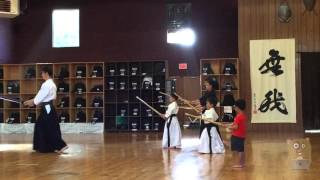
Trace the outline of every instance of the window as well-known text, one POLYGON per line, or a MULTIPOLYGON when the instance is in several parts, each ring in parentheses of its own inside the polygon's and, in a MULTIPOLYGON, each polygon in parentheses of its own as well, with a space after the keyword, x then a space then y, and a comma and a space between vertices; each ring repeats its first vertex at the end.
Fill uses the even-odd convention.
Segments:
POLYGON ((166 7, 167 7, 167 43, 173 44, 177 44, 185 46, 191 46, 195 43, 196 39, 196 35, 194 31, 192 30, 191 17, 191 10, 192 4, 190 3, 185 3, 183 2, 179 3, 175 2, 177 3, 168 3, 166 7))
POLYGON ((196 36, 193 30, 189 28, 184 28, 186 29, 180 29, 175 31, 169 32, 167 32, 167 43, 174 44, 178 44, 186 46, 191 46, 195 43, 196 39, 196 36))
POLYGON ((52 15, 52 47, 56 48, 73 47, 78 47, 80 46, 79 37, 79 9, 61 9, 57 10, 53 10, 52 15))

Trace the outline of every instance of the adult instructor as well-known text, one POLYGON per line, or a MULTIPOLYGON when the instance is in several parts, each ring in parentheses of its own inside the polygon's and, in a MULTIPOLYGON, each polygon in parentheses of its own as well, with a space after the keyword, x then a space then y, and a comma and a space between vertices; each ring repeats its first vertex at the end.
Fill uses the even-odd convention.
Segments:
POLYGON ((41 75, 43 80, 45 80, 37 94, 34 98, 23 103, 26 106, 31 107, 35 105, 39 105, 41 107, 41 111, 39 116, 35 124, 33 142, 33 150, 38 152, 45 153, 52 152, 63 153, 68 147, 62 138, 57 114, 55 109, 53 105, 53 100, 55 100, 57 95, 56 94, 57 88, 52 78, 52 70, 46 66, 41 69, 41 75))

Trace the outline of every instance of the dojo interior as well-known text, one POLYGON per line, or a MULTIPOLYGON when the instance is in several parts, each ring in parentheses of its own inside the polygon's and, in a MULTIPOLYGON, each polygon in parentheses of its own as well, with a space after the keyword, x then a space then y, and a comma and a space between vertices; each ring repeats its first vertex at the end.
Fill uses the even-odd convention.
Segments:
MULTIPOLYGON (((35 96, 42 83, 40 72, 42 66, 50 66, 53 70, 53 78, 59 88, 55 105, 60 116, 62 135, 69 147, 66 154, 58 155, 54 153, 37 153, 32 151, 33 131, 34 122, 40 110, 37 108, 31 109, 4 99, 0 100, 0 179, 156 179, 239 179, 243 180, 278 179, 318 179, 320 163, 320 100, 319 95, 320 83, 317 79, 320 75, 320 0, 297 0, 293 1, 279 0, 231 0, 225 1, 211 0, 69 0, 0 0, 0 91, 0 97, 22 101, 27 100, 35 96), (220 85, 216 92, 221 105, 217 110, 220 120, 230 124, 233 119, 224 119, 223 101, 226 94, 232 94, 235 99, 243 98, 246 102, 247 134, 245 142, 246 166, 240 170, 231 168, 234 158, 227 144, 225 154, 198 154, 197 149, 199 138, 199 122, 185 115, 185 113, 195 113, 185 104, 181 104, 178 117, 182 133, 182 149, 163 149, 161 145, 164 120, 137 99, 137 95, 157 110, 164 113, 169 99, 159 92, 175 92, 187 100, 197 100, 205 92, 204 81, 209 75, 213 75, 220 85), (253 80, 250 67, 253 61, 250 49, 250 43, 255 40, 273 40, 294 39, 293 75, 281 83, 294 84, 295 97, 285 97, 292 100, 296 103, 294 117, 290 122, 269 122, 258 123, 253 121, 253 80), (290 156, 292 149, 287 140, 307 138, 310 144, 311 155, 301 161, 290 156), (235 67, 236 72, 231 75, 225 72, 228 63, 235 67), (226 91, 224 85, 232 80, 232 89, 226 91), (68 72, 62 81, 61 74, 63 67, 68 72), (62 106, 61 101, 65 98, 68 102, 69 106, 62 106), (60 86, 62 82, 66 83, 68 88, 60 86), (309 165, 305 166, 307 160, 309 165)), ((222 139, 229 143, 231 134, 222 128, 222 139)))

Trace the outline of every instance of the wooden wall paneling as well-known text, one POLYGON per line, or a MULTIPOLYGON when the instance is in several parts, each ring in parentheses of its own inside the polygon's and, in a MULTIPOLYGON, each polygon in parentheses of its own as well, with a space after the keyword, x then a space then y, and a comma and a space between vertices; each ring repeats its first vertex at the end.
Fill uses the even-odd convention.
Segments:
MULTIPOLYGON (((294 39, 295 38, 299 37, 298 36, 299 32, 299 30, 301 27, 300 23, 299 25, 300 19, 302 17, 298 16, 294 16, 293 18, 294 22, 294 27, 292 31, 294 39)), ((299 3, 294 3, 293 6, 292 10, 294 11, 292 12, 298 12, 300 8, 299 3)), ((298 39, 296 39, 296 45, 297 44, 300 44, 298 43, 297 43, 298 41, 298 39)), ((298 49, 297 47, 296 49, 298 49)))
MULTIPOLYGON (((291 21, 291 26, 288 30, 289 36, 289 38, 294 38, 296 33, 295 34, 297 27, 298 16, 293 16, 292 20, 291 21), (293 30, 290 30, 291 29, 293 30)), ((297 3, 292 3, 291 6, 292 12, 297 12, 298 7, 297 3)))
MULTIPOLYGON (((282 36, 280 37, 290 38, 289 33, 290 35, 289 30, 292 29, 293 19, 294 21, 295 14, 292 14, 292 15, 291 19, 289 23, 282 23, 284 32, 282 36)), ((290 6, 291 11, 293 11, 292 6, 292 4, 295 4, 293 3, 289 3, 289 8, 290 6)))
MULTIPOLYGON (((308 23, 307 24, 306 29, 306 39, 307 47, 307 51, 312 51, 316 50, 314 48, 314 41, 313 41, 315 34, 314 23, 313 18, 314 20, 314 16, 312 12, 308 12, 308 11, 304 13, 303 15, 304 19, 305 17, 304 22, 308 23)), ((305 12, 305 9, 303 5, 304 10, 305 12)))
POLYGON ((263 38, 267 37, 268 27, 268 20, 266 14, 268 13, 269 9, 269 7, 267 1, 262 1, 261 4, 262 2, 262 7, 263 7, 262 11, 262 15, 261 17, 263 24, 263 29, 262 38, 263 38))
MULTIPOLYGON (((250 82, 251 80, 250 75, 250 71, 248 62, 249 54, 249 44, 250 34, 245 32, 251 32, 250 21, 244 21, 244 25, 245 24, 247 29, 246 29, 242 32, 245 34, 244 38, 245 38, 242 46, 243 50, 241 51, 239 51, 239 57, 244 57, 243 65, 240 66, 241 70, 241 72, 249 72, 247 73, 242 73, 242 79, 240 83, 241 85, 242 83, 242 87, 247 87, 248 89, 248 91, 242 91, 242 93, 246 93, 243 96, 246 100, 248 104, 251 104, 251 93, 250 82), (245 63, 248 66, 244 66, 245 63)), ((249 17, 247 16, 251 16, 250 11, 250 1, 245 1, 246 3, 245 2, 246 7, 243 18, 245 19, 249 17)), ((249 120, 251 115, 248 112, 249 120)), ((249 128, 253 128, 251 125, 249 128)), ((242 19, 239 21, 243 21, 242 19)))
MULTIPOLYGON (((189 100, 194 100, 199 99, 199 98, 201 95, 201 89, 199 85, 200 79, 200 77, 198 76, 194 77, 188 76, 183 78, 184 84, 184 97, 185 97, 189 100)), ((184 114, 183 112, 184 120, 183 118, 184 123, 189 124, 190 122, 184 115, 185 112, 196 114, 194 110, 183 110, 184 114)))
MULTIPOLYGON (((284 23, 279 21, 278 15, 277 13, 277 20, 276 18, 277 28, 277 38, 287 38, 286 29, 286 28, 290 22, 290 20, 288 23, 284 23)), ((278 13, 278 9, 282 1, 283 0, 277 0, 276 11, 278 13)), ((288 3, 290 8, 291 8, 290 3, 288 3)))
MULTIPOLYGON (((248 28, 249 27, 250 28, 250 32, 255 36, 253 37, 257 37, 256 32, 256 25, 257 21, 255 21, 255 17, 253 16, 257 15, 255 13, 255 9, 257 8, 249 8, 250 16, 249 15, 250 19, 248 28)), ((249 0, 250 4, 252 3, 255 7, 256 5, 254 0, 253 0, 249 0)))
MULTIPOLYGON (((279 29, 280 31, 279 27, 279 23, 278 12, 278 7, 279 5, 278 0, 274 0, 273 5, 274 17, 273 21, 274 21, 275 28, 274 30, 270 30, 274 32, 274 36, 275 38, 279 38, 279 29)), ((271 38, 270 36, 269 38, 271 38)))
MULTIPOLYGON (((297 50, 300 51, 302 50, 303 43, 302 38, 303 26, 300 24, 299 24, 302 20, 302 16, 296 16, 297 22, 297 29, 295 29, 295 35, 297 46, 297 50)), ((295 3, 297 8, 296 11, 296 13, 301 13, 303 12, 303 8, 302 10, 300 3, 295 3)))
MULTIPOLYGON (((262 15, 261 11, 263 7, 262 4, 262 2, 255 1, 254 4, 255 2, 256 9, 255 7, 253 13, 254 13, 252 18, 256 18, 261 19, 262 15)), ((262 27, 263 25, 263 21, 261 20, 262 21, 257 21, 254 23, 256 28, 255 31, 257 39, 260 39, 261 37, 261 35, 263 31, 262 27)))
MULTIPOLYGON (((289 38, 289 29, 292 29, 292 22, 295 15, 293 13, 291 19, 288 23, 281 23, 282 33, 281 37, 289 38)), ((289 2, 289 6, 292 12, 292 4, 294 4, 289 2)))
POLYGON ((184 85, 183 83, 184 91, 184 96, 188 98, 186 99, 194 100, 198 99, 201 95, 201 90, 199 85, 200 79, 200 77, 198 76, 192 77, 194 76, 185 76, 187 77, 183 77, 184 85))
POLYGON ((320 22, 319 17, 318 17, 320 12, 319 9, 320 11, 320 2, 318 1, 317 3, 316 1, 315 12, 311 12, 314 13, 316 12, 318 15, 318 16, 315 16, 314 16, 313 20, 315 33, 314 34, 314 51, 316 51, 320 49, 320 33, 316 33, 319 32, 320 32, 320 22))
POLYGON ((307 33, 308 35, 307 28, 307 24, 308 26, 306 15, 304 15, 302 14, 305 8, 304 7, 301 2, 301 4, 299 4, 299 10, 300 8, 299 12, 295 12, 298 14, 300 14, 301 20, 300 18, 300 22, 302 22, 305 24, 301 24, 301 34, 298 35, 298 38, 301 38, 302 42, 301 41, 302 45, 299 50, 302 51, 307 51, 308 44, 307 43, 307 33))
MULTIPOLYGON (((250 84, 250 68, 249 41, 256 39, 267 39, 290 38, 296 38, 296 48, 298 52, 315 52, 320 51, 320 16, 315 13, 316 12, 320 15, 320 2, 316 2, 315 12, 307 12, 303 15, 305 8, 302 1, 288 1, 292 12, 292 20, 288 23, 280 23, 278 19, 277 11, 280 4, 281 0, 271 0, 262 2, 259 0, 243 0, 238 2, 238 42, 241 74, 240 79, 240 84, 245 91, 241 91, 241 97, 245 98, 249 107, 246 112, 250 118, 251 91, 250 84)), ((297 67, 297 76, 296 80, 297 84, 297 106, 298 119, 296 124, 248 124, 249 129, 255 131, 297 131, 302 130, 302 126, 301 97, 300 73, 300 63, 301 59, 297 55, 296 69, 297 67)))
POLYGON ((274 35, 275 21, 275 17, 276 19, 274 5, 275 0, 270 0, 270 2, 266 4, 268 4, 268 11, 265 15, 265 16, 268 20, 268 31, 266 32, 267 36, 265 37, 276 36, 274 35), (268 16, 269 14, 269 18, 268 16))
POLYGON ((297 114, 297 116, 300 121, 298 121, 298 123, 299 127, 303 128, 303 117, 302 104, 303 106, 302 97, 302 93, 301 72, 301 54, 299 53, 297 53, 296 59, 297 57, 296 66, 296 78, 298 83, 297 84, 297 106, 301 108, 296 108, 298 109, 297 114))

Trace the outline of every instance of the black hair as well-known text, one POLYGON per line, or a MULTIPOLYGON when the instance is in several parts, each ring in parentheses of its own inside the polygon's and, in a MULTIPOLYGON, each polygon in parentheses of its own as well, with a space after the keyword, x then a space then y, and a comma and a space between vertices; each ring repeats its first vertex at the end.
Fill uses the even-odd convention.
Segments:
POLYGON ((216 106, 217 102, 217 99, 214 97, 210 97, 212 96, 208 97, 206 101, 215 106, 216 106))
POLYGON ((177 101, 179 99, 178 96, 173 93, 170 95, 170 96, 177 101))
POLYGON ((239 99, 235 102, 235 106, 239 108, 239 109, 243 111, 243 109, 244 111, 246 107, 246 103, 244 99, 239 99))
POLYGON ((48 73, 51 78, 52 76, 52 69, 48 66, 44 66, 41 68, 41 72, 46 73, 48 73))
POLYGON ((208 77, 204 80, 212 87, 212 91, 216 91, 214 90, 218 89, 218 84, 217 80, 214 79, 214 77, 208 77))

